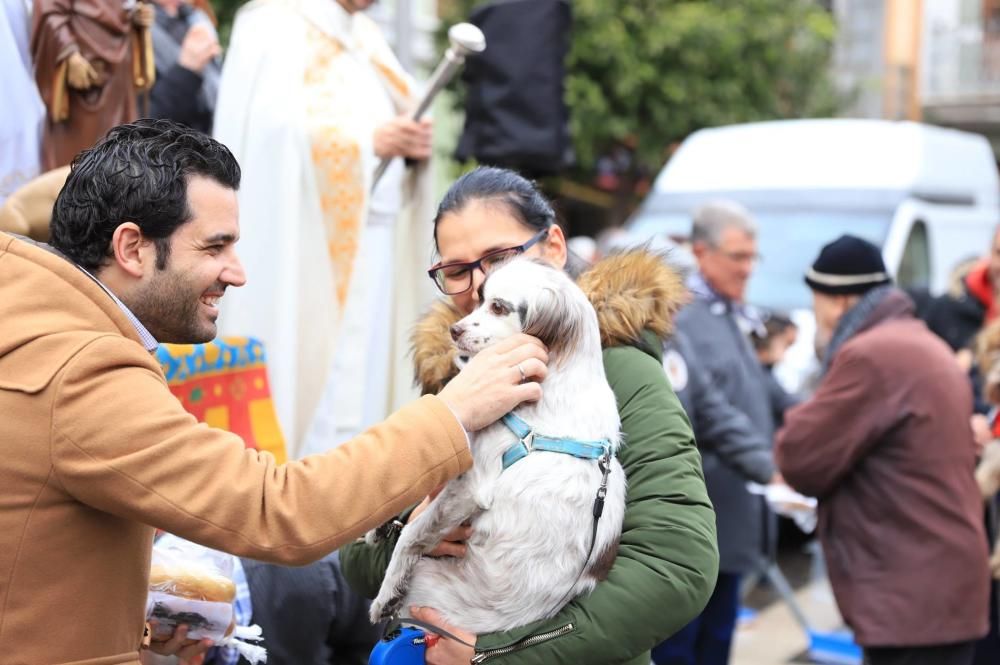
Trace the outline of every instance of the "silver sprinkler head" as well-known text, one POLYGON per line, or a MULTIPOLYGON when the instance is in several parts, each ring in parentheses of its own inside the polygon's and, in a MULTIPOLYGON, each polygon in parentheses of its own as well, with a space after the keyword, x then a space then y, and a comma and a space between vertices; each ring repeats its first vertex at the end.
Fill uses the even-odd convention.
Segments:
POLYGON ((479 53, 485 50, 486 46, 486 42, 485 37, 480 29, 476 26, 469 23, 459 23, 454 25, 449 29, 448 34, 449 41, 453 50, 457 56, 461 57, 473 53, 479 53))

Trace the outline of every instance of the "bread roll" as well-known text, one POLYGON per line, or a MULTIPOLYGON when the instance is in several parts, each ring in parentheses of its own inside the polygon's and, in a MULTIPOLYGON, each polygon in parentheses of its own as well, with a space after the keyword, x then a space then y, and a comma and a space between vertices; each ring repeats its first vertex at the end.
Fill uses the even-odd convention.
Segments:
POLYGON ((235 583, 223 575, 212 573, 200 567, 186 566, 167 566, 155 564, 151 567, 149 589, 188 599, 216 602, 233 603, 236 592, 235 583))

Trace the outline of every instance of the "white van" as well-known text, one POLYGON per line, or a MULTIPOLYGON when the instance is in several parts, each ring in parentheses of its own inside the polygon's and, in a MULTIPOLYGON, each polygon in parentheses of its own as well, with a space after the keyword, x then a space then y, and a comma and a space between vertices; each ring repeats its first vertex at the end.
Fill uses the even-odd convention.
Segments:
POLYGON ((935 295, 947 289, 950 272, 960 263, 985 254, 1000 216, 997 167, 990 145, 983 136, 910 122, 844 119, 764 122, 700 130, 685 140, 657 178, 650 194, 628 225, 631 235, 642 239, 664 233, 676 239, 690 234, 692 210, 706 201, 723 198, 742 202, 753 214, 759 226, 758 245, 762 258, 749 285, 748 302, 765 308, 791 313, 802 333, 777 375, 788 390, 800 391, 816 363, 812 345, 815 325, 810 311, 811 295, 801 278, 823 245, 848 232, 880 245, 886 265, 901 287, 928 287, 935 295))

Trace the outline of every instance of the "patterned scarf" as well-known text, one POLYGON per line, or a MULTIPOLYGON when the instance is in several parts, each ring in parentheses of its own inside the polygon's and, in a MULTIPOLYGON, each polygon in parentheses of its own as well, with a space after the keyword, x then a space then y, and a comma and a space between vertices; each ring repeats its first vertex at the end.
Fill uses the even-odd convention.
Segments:
POLYGON ((891 285, 885 285, 872 289, 864 294, 860 301, 843 315, 839 322, 827 348, 822 365, 821 375, 825 375, 828 370, 833 359, 843 344, 859 332, 874 311, 896 288, 891 285))

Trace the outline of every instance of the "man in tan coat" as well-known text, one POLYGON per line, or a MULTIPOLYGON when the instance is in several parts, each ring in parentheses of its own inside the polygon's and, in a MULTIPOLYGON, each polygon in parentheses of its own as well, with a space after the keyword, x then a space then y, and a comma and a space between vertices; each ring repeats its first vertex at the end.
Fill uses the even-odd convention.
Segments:
MULTIPOLYGON (((218 300, 228 288, 246 280, 234 246, 239 237, 236 191, 240 170, 228 149, 206 136, 167 121, 142 121, 117 128, 77 161, 53 209, 51 248, 0 233, 0 514, 0 664, 132 665, 139 662, 153 529, 160 528, 210 547, 259 560, 292 565, 310 563, 393 516, 472 464, 465 432, 484 427, 520 402, 540 397, 540 386, 521 377, 544 378, 546 355, 538 341, 523 337, 479 355, 439 396, 421 398, 345 445, 325 454, 278 466, 270 455, 247 449, 235 435, 197 423, 173 397, 151 352, 159 341, 201 343, 214 337, 218 300)), ((157 649, 195 656, 205 645, 185 643, 181 634, 157 649)))

